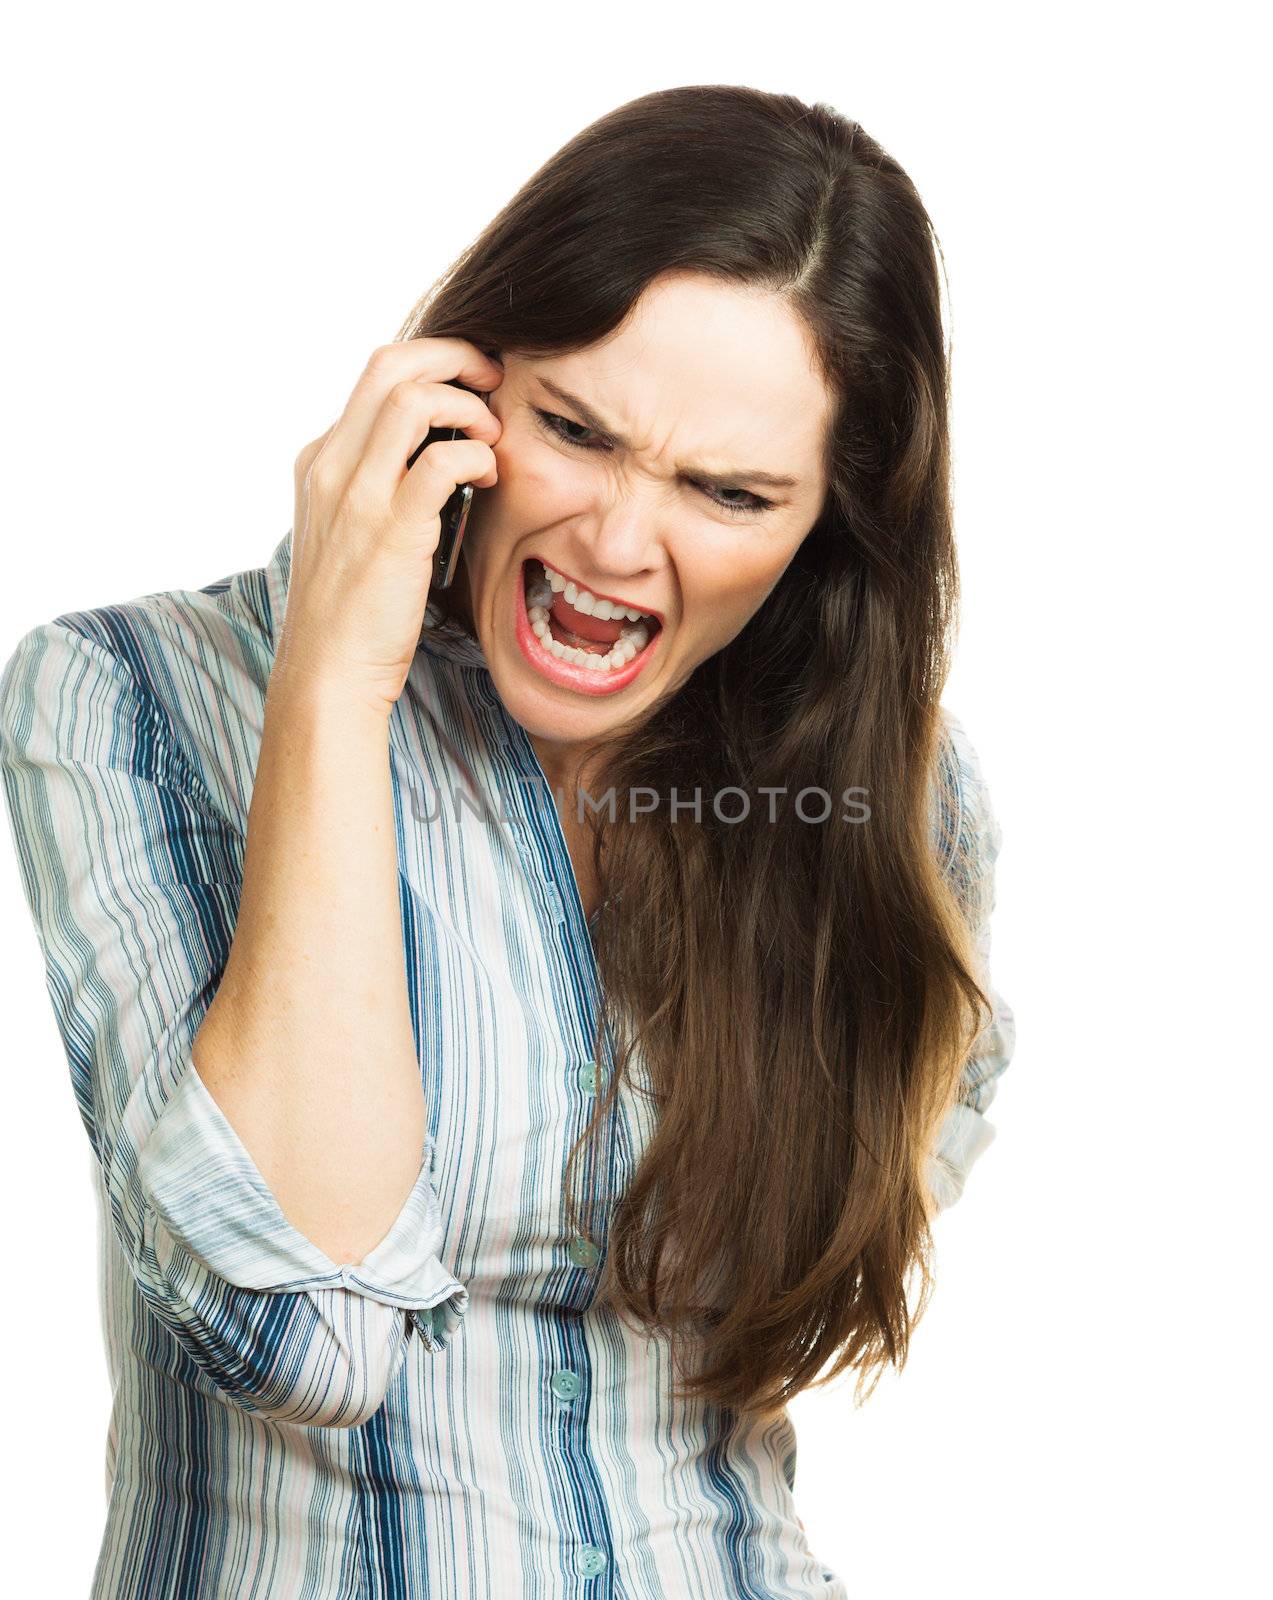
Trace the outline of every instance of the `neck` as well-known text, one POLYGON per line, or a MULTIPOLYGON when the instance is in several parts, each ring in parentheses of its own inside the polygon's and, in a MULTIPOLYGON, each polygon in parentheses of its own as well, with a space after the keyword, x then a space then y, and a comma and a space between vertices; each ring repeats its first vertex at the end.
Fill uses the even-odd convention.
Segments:
POLYGON ((573 806, 576 789, 579 780, 577 760, 569 748, 528 733, 529 740, 552 789, 560 791, 567 806, 573 806))

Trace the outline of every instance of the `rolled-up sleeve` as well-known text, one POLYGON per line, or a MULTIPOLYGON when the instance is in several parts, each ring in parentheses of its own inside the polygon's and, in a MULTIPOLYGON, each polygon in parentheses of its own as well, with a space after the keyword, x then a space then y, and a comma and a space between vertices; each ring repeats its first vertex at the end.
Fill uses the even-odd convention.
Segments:
POLYGON ((974 1042, 963 1068, 955 1101, 944 1120, 927 1173, 938 1212, 959 1200, 970 1170, 996 1136, 995 1126, 985 1116, 1015 1049, 1015 1019, 1010 1005, 990 980, 991 917, 995 907, 995 864, 1002 846, 1002 834, 979 757, 960 720, 943 707, 945 734, 942 738, 935 811, 938 845, 948 877, 971 922, 977 978, 991 1003, 991 1015, 974 1042))
POLYGON ((216 806, 133 670, 101 641, 57 618, 25 634, 0 674, 0 765, 23 886, 44 958, 47 982, 79 1109, 104 1180, 113 1230, 144 1300, 220 1393, 241 1408, 279 1421, 316 1426, 357 1426, 380 1407, 416 1330, 431 1352, 444 1349, 467 1307, 467 1291, 439 1259, 442 1232, 428 1140, 414 1185, 386 1237, 359 1263, 338 1265, 288 1221, 249 1153, 193 1066, 192 1045, 228 960, 241 886, 242 838, 216 806))

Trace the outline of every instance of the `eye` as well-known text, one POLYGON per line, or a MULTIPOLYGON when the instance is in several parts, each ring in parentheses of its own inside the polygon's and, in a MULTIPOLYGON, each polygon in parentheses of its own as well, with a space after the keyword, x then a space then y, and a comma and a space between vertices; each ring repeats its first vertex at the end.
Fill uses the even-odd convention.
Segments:
POLYGON ((563 431, 568 428, 579 428, 585 433, 592 431, 581 425, 560 416, 537 408, 533 408, 542 426, 551 434, 563 442, 586 448, 601 448, 601 446, 591 445, 563 431))
POLYGON ((565 428, 577 428, 588 434, 591 430, 582 425, 536 407, 531 407, 542 428, 558 441, 586 449, 605 449, 609 447, 605 444, 589 444, 565 432, 565 428))
MULTIPOLYGON (((758 515, 772 508, 773 502, 751 492, 739 489, 720 490, 710 486, 697 484, 701 492, 719 509, 736 516, 758 515), (721 498, 722 495, 744 495, 746 500, 740 502, 721 498)), ((588 427, 532 405, 532 410, 540 427, 552 437, 562 443, 579 449, 607 451, 612 447, 605 441, 589 443, 564 431, 569 428, 578 429, 587 434, 593 432, 588 427)))

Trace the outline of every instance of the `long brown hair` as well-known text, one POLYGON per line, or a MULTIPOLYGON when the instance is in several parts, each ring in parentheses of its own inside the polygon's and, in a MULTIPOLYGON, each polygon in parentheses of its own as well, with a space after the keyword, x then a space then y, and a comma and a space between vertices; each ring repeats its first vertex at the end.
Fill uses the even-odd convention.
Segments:
POLYGON ((860 1401, 889 1362, 900 1367, 932 1286, 928 1157, 990 1000, 977 981, 967 906, 942 828, 943 691, 955 629, 958 589, 949 482, 948 387, 935 232, 909 176, 858 124, 826 105, 736 85, 703 85, 647 94, 594 121, 537 171, 409 315, 398 338, 457 334, 488 350, 541 356, 589 346, 615 330, 656 276, 686 270, 781 294, 810 329, 823 378, 838 398, 825 448, 829 493, 819 516, 759 613, 652 713, 589 747, 590 792, 619 795, 618 816, 588 812, 602 902, 592 933, 603 994, 594 1052, 615 1041, 615 1066, 567 1166, 567 1182, 625 1080, 658 1108, 653 1135, 611 1217, 599 1298, 648 1328, 674 1331, 682 1392, 748 1411, 772 1411, 804 1388, 856 1368, 860 1401), (736 786, 746 793, 866 790, 869 824, 803 822, 786 806, 773 826, 762 802, 740 823, 703 806, 699 826, 675 822, 666 804, 633 820, 622 798, 641 786, 663 796, 695 788, 707 797, 736 786))

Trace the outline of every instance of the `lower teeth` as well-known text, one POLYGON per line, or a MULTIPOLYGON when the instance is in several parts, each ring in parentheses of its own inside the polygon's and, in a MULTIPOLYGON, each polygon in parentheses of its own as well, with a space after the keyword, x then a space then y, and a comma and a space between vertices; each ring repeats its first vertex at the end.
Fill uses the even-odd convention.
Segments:
POLYGON ((602 672, 620 669, 648 644, 650 635, 645 623, 626 623, 622 626, 619 637, 607 652, 603 654, 564 644, 552 634, 549 623, 549 610, 553 597, 553 592, 542 570, 528 583, 526 593, 527 613, 531 628, 545 649, 559 659, 602 672))

